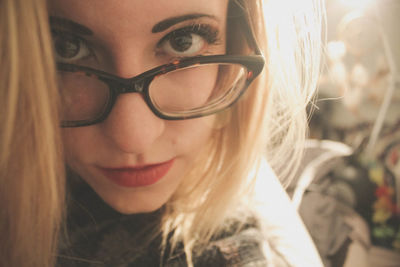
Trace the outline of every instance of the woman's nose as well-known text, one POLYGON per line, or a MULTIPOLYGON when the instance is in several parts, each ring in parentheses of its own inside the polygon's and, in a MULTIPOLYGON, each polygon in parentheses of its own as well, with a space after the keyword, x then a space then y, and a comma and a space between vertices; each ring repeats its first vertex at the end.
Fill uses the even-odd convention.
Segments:
POLYGON ((141 94, 135 93, 127 93, 119 95, 113 108, 107 119, 102 124, 105 135, 121 150, 127 153, 142 154, 149 150, 151 147, 163 133, 165 125, 165 121, 154 115, 145 102, 141 94))
MULTIPOLYGON (((146 153, 162 134, 164 130, 164 125, 165 121, 155 116, 145 102, 142 95, 138 93, 125 93, 119 95, 115 103, 111 112, 102 124, 104 133, 122 152, 138 154, 146 153)), ((110 55, 108 64, 110 72, 120 77, 130 78, 146 70, 148 60, 144 54, 139 52, 144 50, 137 44, 116 38, 110 47, 110 55)))

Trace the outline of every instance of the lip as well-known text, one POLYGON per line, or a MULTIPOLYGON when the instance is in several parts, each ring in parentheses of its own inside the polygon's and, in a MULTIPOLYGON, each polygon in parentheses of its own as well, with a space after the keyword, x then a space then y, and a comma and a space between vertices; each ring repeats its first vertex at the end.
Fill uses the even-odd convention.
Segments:
POLYGON ((174 159, 165 162, 140 166, 131 167, 113 168, 99 168, 106 178, 107 178, 114 183, 120 186, 133 188, 134 187, 141 187, 148 186, 154 184, 160 180, 166 175, 173 165, 174 159))

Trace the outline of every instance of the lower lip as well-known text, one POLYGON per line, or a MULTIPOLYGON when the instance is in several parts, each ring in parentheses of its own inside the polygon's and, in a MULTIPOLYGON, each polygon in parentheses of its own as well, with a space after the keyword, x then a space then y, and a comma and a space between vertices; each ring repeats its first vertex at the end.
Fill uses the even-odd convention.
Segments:
POLYGON ((163 163, 162 163, 141 168, 108 169, 102 168, 100 169, 105 176, 107 178, 116 184, 120 186, 127 187, 141 187, 148 186, 154 184, 163 178, 168 172, 173 165, 174 159, 163 163))

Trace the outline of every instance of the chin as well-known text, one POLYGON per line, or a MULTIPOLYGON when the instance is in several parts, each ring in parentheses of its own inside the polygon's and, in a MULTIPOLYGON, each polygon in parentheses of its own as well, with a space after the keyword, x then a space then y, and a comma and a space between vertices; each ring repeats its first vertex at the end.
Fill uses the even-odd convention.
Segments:
POLYGON ((170 196, 169 192, 164 192, 164 194, 149 192, 117 192, 119 193, 114 192, 112 193, 108 192, 106 193, 98 192, 98 194, 103 200, 106 203, 112 208, 120 213, 128 215, 132 214, 143 213, 148 213, 153 212, 161 208, 168 200, 170 196))
POLYGON ((108 204, 115 210, 120 213, 122 214, 129 215, 143 213, 150 213, 156 211, 162 207, 163 205, 163 203, 156 205, 152 203, 147 205, 146 204, 138 206, 136 205, 127 205, 121 204, 123 205, 116 204, 112 204, 106 203, 108 204))

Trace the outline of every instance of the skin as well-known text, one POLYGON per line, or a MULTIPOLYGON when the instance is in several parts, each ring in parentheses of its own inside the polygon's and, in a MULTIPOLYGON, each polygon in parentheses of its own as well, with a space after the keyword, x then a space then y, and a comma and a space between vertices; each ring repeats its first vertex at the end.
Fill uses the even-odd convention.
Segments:
MULTIPOLYGON (((214 116, 180 121, 166 121, 156 117, 146 105, 140 94, 124 94, 119 96, 113 110, 104 122, 89 126, 63 129, 63 139, 66 161, 70 168, 84 179, 107 204, 122 213, 129 214, 154 211, 166 203, 184 178, 186 173, 211 136, 214 116), (166 175, 156 183, 148 186, 130 188, 117 185, 106 178, 98 167, 117 168, 164 162, 171 159, 175 159, 172 167, 166 175)), ((227 7, 227 0, 214 1, 204 0, 171 0, 167 1, 151 0, 119 0, 117 5, 114 0, 51 0, 50 7, 50 15, 69 19, 90 29, 94 33, 87 37, 97 60, 88 59, 83 62, 72 62, 76 64, 83 64, 112 73, 125 78, 133 77, 153 67, 166 63, 165 57, 161 57, 156 44, 170 31, 194 22, 211 24, 218 29, 221 43, 225 40, 225 26, 227 7), (162 32, 152 33, 153 26, 164 19, 194 13, 206 14, 212 16, 179 23, 162 32)), ((224 44, 200 52, 224 53, 224 44)))

